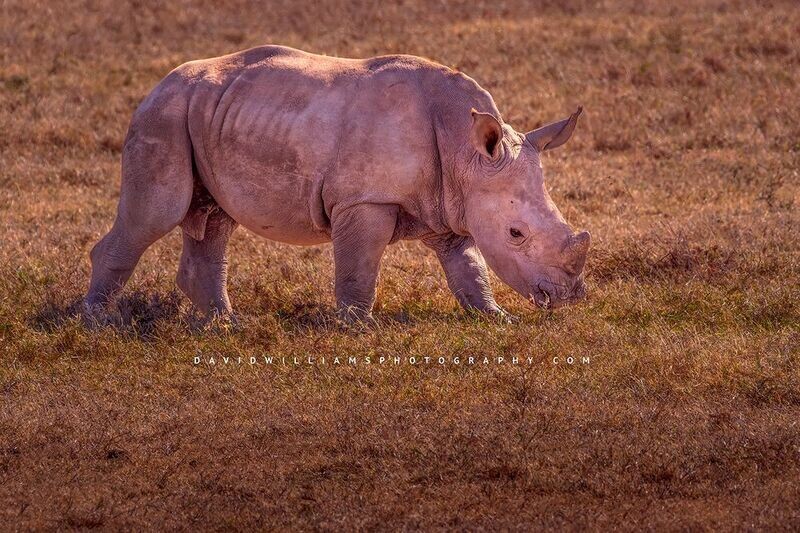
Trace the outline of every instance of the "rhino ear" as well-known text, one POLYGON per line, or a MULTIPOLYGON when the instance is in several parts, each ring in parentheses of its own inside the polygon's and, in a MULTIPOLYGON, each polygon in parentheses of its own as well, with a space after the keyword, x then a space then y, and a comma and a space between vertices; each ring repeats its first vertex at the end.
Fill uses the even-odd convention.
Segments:
POLYGON ((568 118, 563 120, 540 127, 526 134, 526 138, 530 144, 540 152, 558 147, 566 142, 571 136, 577 123, 577 120, 582 111, 582 107, 578 107, 577 111, 568 118))
POLYGON ((499 156, 502 145, 501 141, 503 136, 502 127, 498 120, 490 114, 479 112, 472 108, 472 127, 470 137, 471 142, 476 150, 483 155, 493 160, 499 156))

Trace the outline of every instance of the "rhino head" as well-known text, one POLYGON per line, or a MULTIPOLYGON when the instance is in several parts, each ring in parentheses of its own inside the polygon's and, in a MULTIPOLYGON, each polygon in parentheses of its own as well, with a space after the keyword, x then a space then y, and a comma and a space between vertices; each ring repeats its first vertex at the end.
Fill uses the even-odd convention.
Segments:
POLYGON ((473 110, 470 137, 472 152, 467 165, 464 201, 466 226, 493 271, 507 284, 523 296, 542 308, 553 308, 575 302, 585 297, 586 289, 583 272, 591 238, 588 231, 574 233, 548 194, 544 179, 540 156, 544 151, 558 147, 570 138, 581 112, 581 108, 565 119, 521 135, 490 114, 473 110))

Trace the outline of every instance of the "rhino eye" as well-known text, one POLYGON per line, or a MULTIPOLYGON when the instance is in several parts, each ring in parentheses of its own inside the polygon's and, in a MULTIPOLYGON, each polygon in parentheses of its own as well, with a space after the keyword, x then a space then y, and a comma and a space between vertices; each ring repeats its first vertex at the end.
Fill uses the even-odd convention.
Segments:
POLYGON ((510 233, 511 237, 516 238, 520 238, 523 236, 522 232, 515 228, 511 228, 510 231, 510 233))

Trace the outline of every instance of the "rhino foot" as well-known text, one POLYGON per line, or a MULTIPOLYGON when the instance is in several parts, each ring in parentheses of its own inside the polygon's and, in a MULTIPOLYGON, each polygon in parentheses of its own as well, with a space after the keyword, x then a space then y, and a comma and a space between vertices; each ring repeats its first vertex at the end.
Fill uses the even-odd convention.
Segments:
POLYGON ((514 324, 520 321, 519 317, 508 312, 498 306, 497 309, 489 312, 489 316, 498 321, 502 323, 509 324, 514 324))
POLYGON ((203 315, 198 324, 200 330, 208 332, 221 333, 234 333, 243 329, 242 324, 238 316, 229 311, 217 311, 216 309, 203 315))
POLYGON ((108 326, 116 324, 118 321, 105 305, 98 304, 94 304, 84 300, 81 307, 80 316, 84 326, 90 330, 99 330, 108 326))
POLYGON ((354 306, 340 306, 336 313, 338 321, 348 327, 369 328, 377 326, 378 322, 373 316, 371 312, 360 307, 354 306))
POLYGON ((519 322, 519 317, 507 312, 503 308, 496 304, 481 308, 471 307, 467 307, 466 311, 482 318, 505 324, 511 324, 519 322))

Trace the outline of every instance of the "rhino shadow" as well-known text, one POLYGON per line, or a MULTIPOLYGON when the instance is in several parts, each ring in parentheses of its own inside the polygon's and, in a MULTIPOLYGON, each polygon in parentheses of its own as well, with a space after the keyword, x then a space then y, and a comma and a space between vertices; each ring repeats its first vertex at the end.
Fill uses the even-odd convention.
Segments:
MULTIPOLYGON (((102 323, 87 323, 84 319, 84 324, 92 329, 113 329, 127 336, 131 336, 140 340, 151 340, 155 335, 159 322, 181 320, 187 323, 191 329, 201 329, 201 320, 191 315, 185 317, 180 309, 181 297, 176 290, 166 294, 152 293, 141 291, 133 291, 120 296, 116 301, 116 305, 109 310, 102 323)), ((30 325, 33 329, 46 333, 51 333, 71 322, 82 319, 83 298, 79 297, 63 303, 50 298, 30 320, 30 325)))
POLYGON ((374 324, 346 324, 336 317, 335 309, 329 305, 317 302, 309 303, 301 303, 297 302, 290 307, 266 310, 276 315, 283 329, 288 331, 324 333, 343 332, 358 334, 371 331, 375 328, 402 326, 406 327, 433 322, 444 323, 464 323, 476 320, 486 321, 491 318, 475 313, 470 313, 458 310, 442 311, 428 309, 412 313, 405 309, 377 310, 373 312, 374 324))

